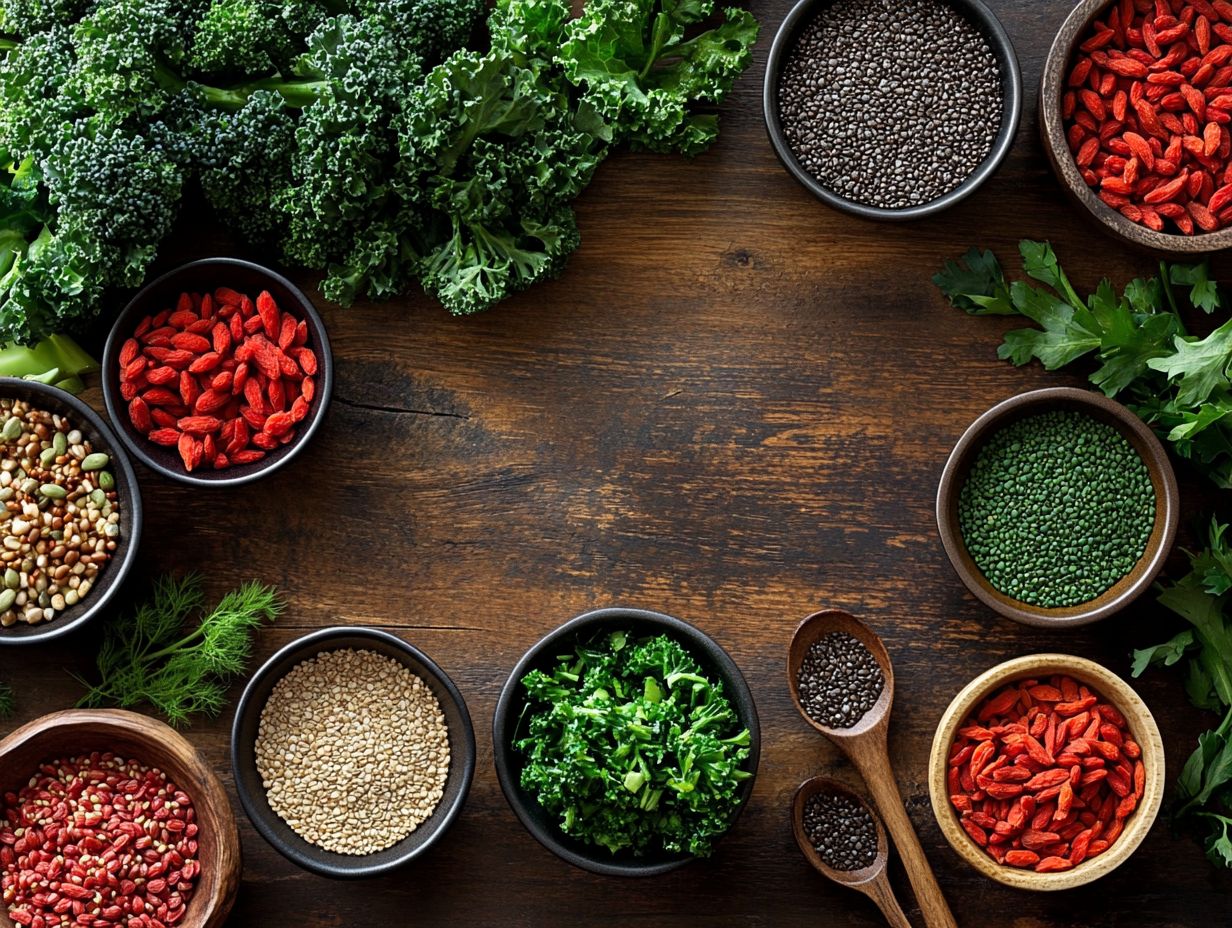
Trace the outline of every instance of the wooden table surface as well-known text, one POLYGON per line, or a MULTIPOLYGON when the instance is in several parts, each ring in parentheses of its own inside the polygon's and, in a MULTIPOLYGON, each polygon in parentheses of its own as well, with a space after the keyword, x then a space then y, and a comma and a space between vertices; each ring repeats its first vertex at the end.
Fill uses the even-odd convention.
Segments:
MULTIPOLYGON (((1037 142, 1036 87, 1049 40, 1071 7, 1065 0, 989 0, 1018 46, 1027 94, 1024 119, 1008 162, 974 198, 938 218, 906 226, 872 225, 832 211, 812 199, 778 165, 765 138, 760 105, 765 55, 788 0, 754 4, 763 29, 753 64, 724 109, 720 143, 697 161, 625 154, 610 158, 577 206, 585 242, 563 277, 478 318, 452 319, 427 298, 325 311, 338 367, 335 397, 326 425, 295 464, 252 486, 216 491, 182 487, 141 471, 147 518, 141 556, 143 572, 202 570, 217 593, 251 576, 280 586, 290 602, 285 618, 257 638, 257 661, 308 630, 341 623, 389 628, 430 654, 452 675, 470 705, 479 745, 478 769, 463 815, 430 855, 393 876, 363 883, 335 883, 305 874, 267 846, 238 811, 246 863, 233 926, 510 925, 879 925, 879 915, 863 897, 829 884, 807 866, 791 839, 787 809, 796 785, 817 772, 859 782, 839 753, 810 730, 789 702, 784 669, 789 636, 800 618, 822 606, 842 606, 862 616, 883 636, 895 664, 897 689, 890 744, 905 801, 960 925, 1024 928, 1228 925, 1232 875, 1212 870, 1197 843, 1160 820, 1138 853, 1114 875, 1083 889, 1055 895, 1015 893, 976 875, 943 843, 926 796, 926 759, 934 728, 950 699, 974 674, 1015 655, 1054 649, 1092 657, 1127 676, 1130 650, 1168 638, 1176 623, 1148 598, 1126 615, 1080 632, 1028 630, 996 616, 966 593, 943 555, 932 515, 937 479, 951 446, 968 423, 992 403, 1030 387, 1082 383, 1080 377, 1014 369, 994 356, 1006 320, 970 318, 950 308, 928 281, 942 261, 980 243, 1012 260, 1019 237, 1050 238, 1080 288, 1153 270, 1153 260, 1128 253, 1086 225, 1065 203, 1037 142), (751 682, 763 724, 763 756, 751 804, 713 859, 644 882, 601 877, 572 869, 535 843, 510 812, 493 775, 490 724, 497 694, 515 660, 540 636, 575 614, 610 603, 660 609, 699 625, 728 649, 751 682)), ((74 703, 81 691, 65 670, 89 671, 95 641, 88 632, 62 645, 0 653, 0 677, 16 685, 19 722, 74 703)), ((1154 672, 1138 685, 1161 725, 1173 774, 1213 719, 1187 706, 1179 674, 1154 672)), ((230 787, 229 713, 188 732, 230 787)), ((227 247, 220 235, 187 232, 164 254, 165 263, 227 247)), ((1181 469, 1187 519, 1207 510, 1217 495, 1181 469)), ((895 863, 895 880, 916 922, 905 879, 895 863)))

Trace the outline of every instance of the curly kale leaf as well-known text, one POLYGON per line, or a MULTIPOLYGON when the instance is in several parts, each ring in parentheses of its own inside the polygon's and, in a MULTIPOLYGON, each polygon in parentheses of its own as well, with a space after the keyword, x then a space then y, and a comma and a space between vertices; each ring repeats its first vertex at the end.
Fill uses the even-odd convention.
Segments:
POLYGON ((587 843, 638 856, 659 851, 709 856, 715 840, 727 830, 740 800, 741 784, 751 775, 746 769, 750 738, 718 681, 711 679, 679 642, 665 635, 636 639, 616 631, 560 657, 549 671, 532 671, 521 680, 528 699, 523 719, 525 733, 513 746, 527 758, 519 780, 568 835, 587 843))
POLYGON ((589 0, 579 18, 568 25, 559 58, 570 81, 583 90, 584 98, 615 128, 617 140, 637 148, 694 155, 706 149, 716 138, 719 126, 712 106, 723 101, 749 62, 758 31, 756 20, 747 11, 728 8, 721 23, 704 31, 699 26, 714 13, 714 0, 589 0))

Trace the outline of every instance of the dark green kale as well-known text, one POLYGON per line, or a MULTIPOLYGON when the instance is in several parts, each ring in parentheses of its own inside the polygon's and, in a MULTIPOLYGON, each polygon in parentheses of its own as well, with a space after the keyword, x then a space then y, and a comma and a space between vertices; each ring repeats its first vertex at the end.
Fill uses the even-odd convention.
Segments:
POLYGON ((636 639, 618 631, 578 646, 548 671, 532 671, 521 680, 528 699, 520 727, 525 731, 513 746, 526 757, 519 782, 556 820, 564 833, 584 842, 636 856, 662 851, 708 857, 716 840, 727 831, 742 800, 742 785, 752 774, 746 768, 750 737, 722 688, 677 641, 665 635, 636 639))

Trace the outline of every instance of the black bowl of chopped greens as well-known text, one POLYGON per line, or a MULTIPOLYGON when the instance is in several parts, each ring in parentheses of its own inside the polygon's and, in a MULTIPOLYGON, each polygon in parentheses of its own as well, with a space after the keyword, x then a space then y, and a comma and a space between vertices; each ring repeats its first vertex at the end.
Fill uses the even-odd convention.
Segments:
POLYGON ((498 779, 510 806, 528 831, 546 848, 573 865, 602 875, 647 876, 661 874, 712 853, 715 843, 731 828, 752 791, 760 753, 760 727, 751 691, 733 660, 713 639, 679 619, 642 609, 610 608, 585 613, 559 627, 531 647, 514 668, 502 690, 493 722, 494 760, 498 779))

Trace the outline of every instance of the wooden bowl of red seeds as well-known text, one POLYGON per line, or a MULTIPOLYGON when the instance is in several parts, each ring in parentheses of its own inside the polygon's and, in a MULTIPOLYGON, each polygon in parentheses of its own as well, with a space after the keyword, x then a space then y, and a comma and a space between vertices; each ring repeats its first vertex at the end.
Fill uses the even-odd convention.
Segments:
POLYGON ((144 928, 217 928, 225 923, 240 882, 241 859, 236 821, 221 782, 192 745, 162 722, 125 710, 90 709, 55 712, 18 728, 0 742, 0 884, 3 888, 0 926, 134 925, 134 920, 144 928))
POLYGON ((1010 887, 1044 891, 1068 889, 1096 880, 1124 863, 1147 835, 1162 805, 1165 779, 1164 752, 1158 728, 1147 706, 1129 685, 1098 663, 1064 654, 1035 654, 1004 662, 977 677, 956 696, 943 716, 934 737, 929 764, 929 789, 934 812, 943 834, 958 854, 983 874, 1010 887))
POLYGON ((332 358, 324 323, 307 297, 284 277, 255 263, 233 258, 211 258, 192 262, 164 274, 139 291, 115 322, 103 352, 103 387, 109 416, 127 447, 147 466, 175 480, 196 485, 232 485, 250 482, 286 464, 306 445, 322 421, 332 390, 332 358))
POLYGON ((1040 95, 1040 129, 1051 164, 1071 199, 1107 231, 1126 243, 1169 257, 1196 257, 1232 246, 1232 2, 1228 0, 1081 0, 1062 26, 1046 59, 1040 95))

